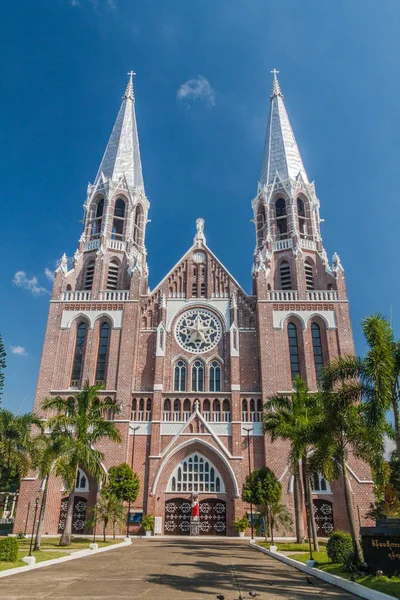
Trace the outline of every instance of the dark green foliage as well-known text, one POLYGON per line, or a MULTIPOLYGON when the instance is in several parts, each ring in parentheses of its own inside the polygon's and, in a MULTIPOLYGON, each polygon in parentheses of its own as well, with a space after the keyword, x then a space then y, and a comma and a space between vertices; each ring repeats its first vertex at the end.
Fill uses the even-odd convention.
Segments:
POLYGON ((355 553, 351 550, 346 556, 343 561, 343 566, 342 564, 343 570, 344 572, 353 573, 357 572, 359 568, 359 564, 357 561, 355 553))
POLYGON ((109 478, 108 489, 118 498, 126 502, 135 502, 138 496, 140 485, 140 480, 138 476, 130 467, 127 463, 122 463, 122 464, 114 466, 109 469, 109 478))
POLYGON ((397 454, 397 452, 393 452, 392 456, 389 462, 390 470, 389 482, 393 487, 396 492, 400 495, 400 460, 397 454))
POLYGON ((327 544, 327 553, 330 560, 335 563, 344 563, 345 560, 349 552, 353 552, 353 544, 351 535, 343 532, 338 531, 331 534, 327 544))
POLYGON ((1 397, 3 393, 2 391, 4 386, 4 374, 3 372, 6 367, 6 360, 5 362, 6 353, 4 348, 4 344, 0 333, 0 400, 1 402, 1 397))
POLYGON ((236 517, 234 522, 234 526, 235 530, 239 532, 243 532, 248 528, 249 524, 247 517, 243 516, 245 517, 240 518, 236 517))
POLYGON ((155 517, 152 515, 146 515, 143 517, 142 524, 142 525, 145 531, 150 531, 154 530, 155 521, 155 517))
POLYGON ((276 503, 281 499, 282 489, 281 483, 277 479, 272 471, 267 467, 260 468, 262 469, 255 470, 249 475, 247 476, 242 496, 244 501, 259 506, 269 506, 276 503))
POLYGON ((0 561, 7 562, 16 562, 18 558, 18 551, 19 547, 17 539, 13 537, 8 537, 0 540, 0 561))
POLYGON ((25 539, 25 535, 23 531, 21 530, 16 534, 16 538, 19 539, 25 539))

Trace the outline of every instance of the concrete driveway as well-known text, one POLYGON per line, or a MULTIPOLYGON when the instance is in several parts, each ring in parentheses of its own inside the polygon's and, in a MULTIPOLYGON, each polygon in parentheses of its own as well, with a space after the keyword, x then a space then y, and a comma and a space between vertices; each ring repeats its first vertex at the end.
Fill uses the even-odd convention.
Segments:
POLYGON ((135 540, 131 546, 68 562, 0 579, 0 599, 5 600, 27 600, 46 599, 69 600, 127 599, 166 600, 199 600, 216 598, 220 593, 228 600, 237 600, 240 595, 250 600, 249 591, 259 593, 257 600, 298 600, 324 598, 333 598, 337 600, 349 600, 357 597, 315 579, 315 586, 308 584, 304 574, 250 548, 245 541, 205 539, 165 539, 135 540))

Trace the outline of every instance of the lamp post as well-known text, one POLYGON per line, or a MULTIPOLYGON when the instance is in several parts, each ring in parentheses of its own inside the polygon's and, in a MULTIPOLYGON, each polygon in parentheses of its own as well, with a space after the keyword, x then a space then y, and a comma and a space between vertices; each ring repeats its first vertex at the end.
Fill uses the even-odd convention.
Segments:
POLYGON ((28 502, 27 511, 25 525, 24 532, 24 536, 26 536, 28 524, 28 522, 30 511, 31 503, 30 501, 28 502))
POLYGON ((33 521, 32 531, 30 543, 30 547, 28 556, 31 557, 32 555, 32 548, 33 540, 35 529, 35 525, 36 521, 37 513, 39 502, 39 498, 37 497, 35 501, 35 509, 33 521))
MULTIPOLYGON (((136 431, 140 428, 139 424, 138 426, 130 428, 133 432, 132 450, 131 457, 131 468, 133 471, 134 457, 135 445, 135 441, 136 431)), ((130 537, 129 536, 129 519, 130 515, 131 501, 129 500, 128 504, 127 521, 126 534, 126 538, 130 537)))
POLYGON ((93 542, 91 543, 95 544, 96 542, 96 536, 97 518, 97 510, 98 506, 97 501, 94 506, 94 521, 93 538, 93 542))
MULTIPOLYGON (((248 460, 249 470, 249 476, 251 473, 251 469, 250 448, 250 432, 254 429, 250 427, 251 428, 243 428, 245 429, 243 430, 247 432, 248 460)), ((253 513, 252 502, 250 502, 250 506, 251 528, 251 540, 254 540, 253 529, 253 513)))

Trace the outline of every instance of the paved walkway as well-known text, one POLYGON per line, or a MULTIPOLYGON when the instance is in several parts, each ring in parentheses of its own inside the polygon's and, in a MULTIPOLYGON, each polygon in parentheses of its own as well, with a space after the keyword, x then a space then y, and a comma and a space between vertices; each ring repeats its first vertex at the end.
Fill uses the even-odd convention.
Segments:
POLYGON ((0 596, 2 600, 27 600, 46 599, 69 600, 141 599, 152 600, 211 600, 222 594, 226 600, 237 600, 241 596, 250 600, 249 591, 259 593, 257 600, 298 600, 324 598, 333 598, 337 600, 355 600, 355 596, 346 593, 319 580, 315 580, 315 586, 308 584, 304 574, 250 548, 245 541, 204 539, 194 541, 190 539, 181 540, 164 538, 159 540, 135 540, 131 546, 5 578, 0 580, 0 596))

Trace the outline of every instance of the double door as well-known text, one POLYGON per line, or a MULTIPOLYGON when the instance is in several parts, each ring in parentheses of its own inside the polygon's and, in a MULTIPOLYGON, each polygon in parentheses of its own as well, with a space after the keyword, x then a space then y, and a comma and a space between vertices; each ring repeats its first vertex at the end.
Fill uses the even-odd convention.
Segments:
MULTIPOLYGON (((199 501, 199 535, 226 535, 226 505, 225 501, 213 498, 208 498, 199 501)), ((190 535, 190 528, 192 509, 191 500, 180 498, 174 498, 166 501, 165 512, 164 531, 165 535, 190 535)))

